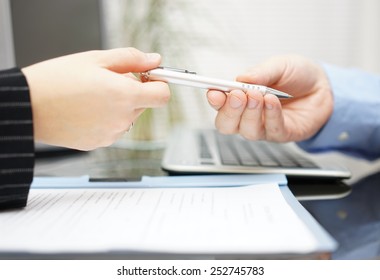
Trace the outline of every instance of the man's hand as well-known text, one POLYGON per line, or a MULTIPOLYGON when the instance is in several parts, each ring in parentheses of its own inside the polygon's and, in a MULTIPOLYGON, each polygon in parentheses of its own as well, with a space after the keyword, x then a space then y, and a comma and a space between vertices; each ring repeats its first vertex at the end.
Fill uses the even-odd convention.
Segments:
POLYGON ((234 90, 228 93, 211 90, 207 93, 208 100, 211 106, 218 111, 215 122, 217 128, 221 133, 228 134, 238 133, 249 140, 265 140, 279 142, 300 141, 309 138, 319 131, 332 114, 333 106, 333 98, 329 81, 324 71, 320 65, 302 56, 291 55, 274 57, 244 73, 238 76, 237 81, 263 85, 291 94, 293 98, 279 100, 276 96, 269 94, 263 96, 261 92, 253 91, 243 92, 239 90, 234 90))

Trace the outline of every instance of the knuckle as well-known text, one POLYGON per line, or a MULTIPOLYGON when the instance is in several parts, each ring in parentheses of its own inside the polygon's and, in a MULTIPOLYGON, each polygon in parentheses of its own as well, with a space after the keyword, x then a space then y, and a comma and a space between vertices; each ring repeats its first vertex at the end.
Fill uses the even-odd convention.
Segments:
POLYGON ((283 138, 280 132, 279 134, 278 131, 273 131, 273 130, 271 131, 267 131, 266 136, 266 140, 274 142, 283 142, 283 138))
POLYGON ((222 134, 228 135, 229 134, 234 134, 235 132, 233 128, 224 126, 225 125, 219 125, 217 122, 215 125, 217 130, 222 134))
POLYGON ((115 141, 114 137, 105 137, 102 142, 99 143, 99 147, 107 147, 113 144, 115 141))
POLYGON ((136 58, 140 56, 141 52, 137 49, 132 47, 127 47, 129 48, 126 48, 127 53, 131 56, 133 57, 137 57, 136 58))
POLYGON ((166 105, 169 101, 171 96, 169 88, 167 84, 163 82, 161 90, 159 91, 160 95, 160 105, 166 105))
POLYGON ((263 140, 264 138, 264 133, 261 131, 251 130, 247 130, 249 131, 244 131, 240 132, 240 133, 244 139, 246 139, 250 141, 263 140))
POLYGON ((247 140, 253 141, 255 140, 259 140, 258 134, 257 133, 247 132, 242 132, 240 133, 243 138, 247 140))
POLYGON ((234 111, 230 110, 220 110, 219 113, 220 113, 222 118, 230 120, 232 120, 241 115, 235 113, 234 111))

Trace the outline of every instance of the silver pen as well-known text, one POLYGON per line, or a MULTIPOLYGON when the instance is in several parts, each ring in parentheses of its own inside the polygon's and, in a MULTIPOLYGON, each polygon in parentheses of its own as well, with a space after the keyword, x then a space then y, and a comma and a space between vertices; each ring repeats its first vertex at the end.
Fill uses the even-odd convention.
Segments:
POLYGON ((187 70, 168 67, 159 67, 148 71, 141 73, 141 77, 142 81, 161 81, 169 83, 200 88, 204 89, 213 90, 219 90, 224 92, 228 92, 234 89, 239 89, 244 91, 251 90, 257 90, 265 94, 271 94, 275 95, 280 98, 291 98, 292 96, 284 92, 261 85, 243 83, 235 81, 231 81, 207 77, 198 75, 194 72, 187 70))

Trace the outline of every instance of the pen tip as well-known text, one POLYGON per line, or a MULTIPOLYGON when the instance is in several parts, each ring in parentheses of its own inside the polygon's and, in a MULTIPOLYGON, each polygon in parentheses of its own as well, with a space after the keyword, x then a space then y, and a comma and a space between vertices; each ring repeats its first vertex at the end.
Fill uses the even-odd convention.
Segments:
POLYGON ((271 88, 269 91, 271 93, 275 95, 280 98, 293 98, 293 96, 284 92, 274 89, 271 88))

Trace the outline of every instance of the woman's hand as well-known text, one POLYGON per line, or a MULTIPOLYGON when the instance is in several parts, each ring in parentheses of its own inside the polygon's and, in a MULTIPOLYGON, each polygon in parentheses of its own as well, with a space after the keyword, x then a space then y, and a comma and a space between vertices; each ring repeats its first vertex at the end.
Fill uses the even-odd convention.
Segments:
POLYGON ((168 85, 162 82, 149 82, 143 83, 131 73, 146 71, 157 67, 161 61, 160 55, 144 53, 134 48, 122 48, 109 50, 85 52, 61 57, 45 61, 22 69, 29 85, 32 105, 35 140, 49 144, 84 150, 90 150, 98 147, 110 145, 126 132, 138 116, 148 107, 159 107, 165 105, 170 97, 168 85))

